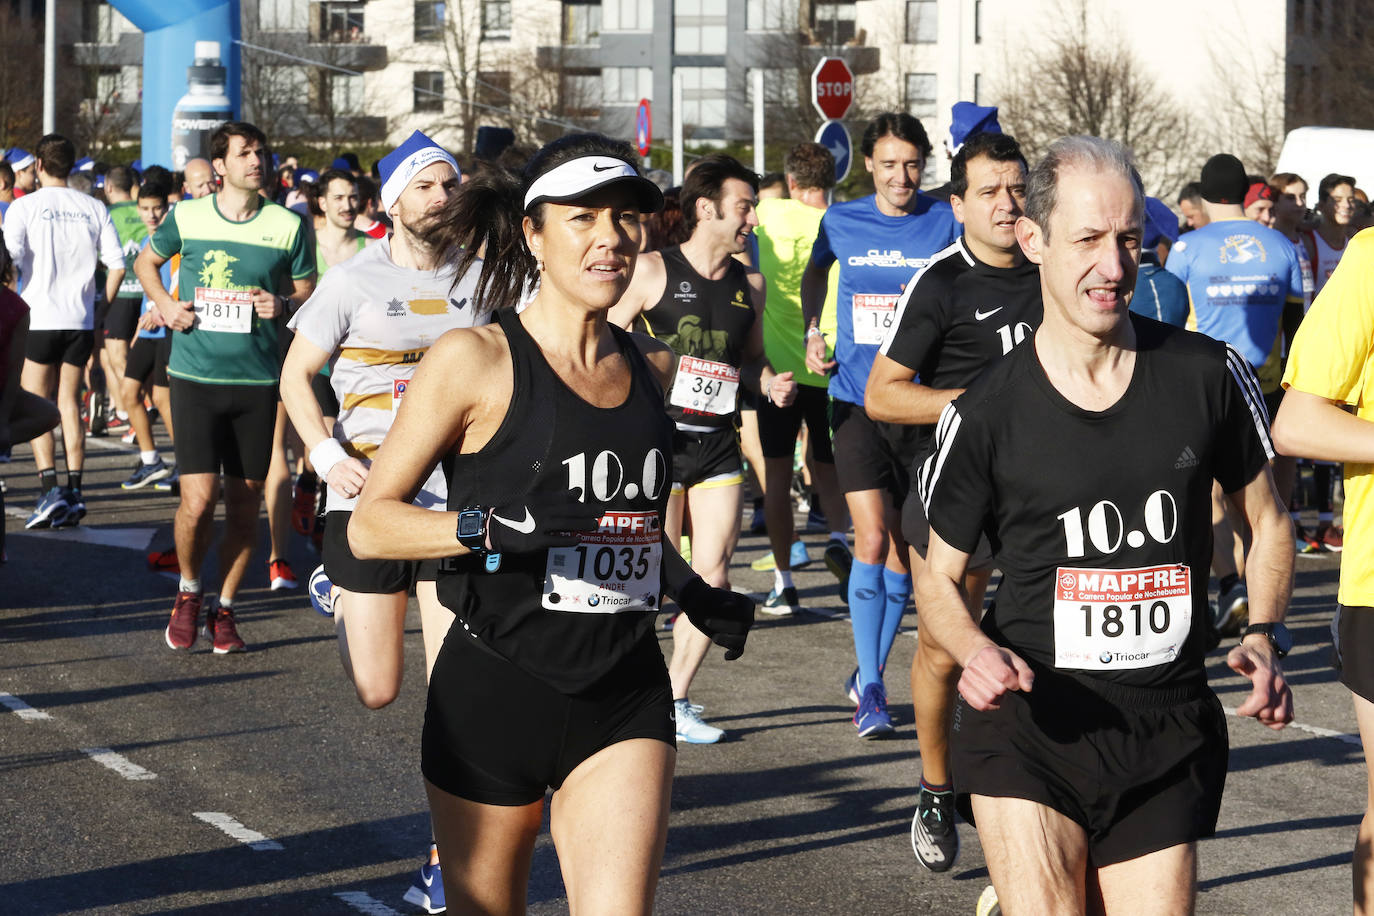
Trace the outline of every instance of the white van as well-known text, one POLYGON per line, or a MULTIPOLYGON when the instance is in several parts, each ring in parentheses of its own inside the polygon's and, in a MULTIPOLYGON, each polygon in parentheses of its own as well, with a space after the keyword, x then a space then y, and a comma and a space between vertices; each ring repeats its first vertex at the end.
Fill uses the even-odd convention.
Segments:
POLYGON ((1333 173, 1354 176, 1357 186, 1374 195, 1374 130, 1310 126, 1295 129, 1287 134, 1275 171, 1295 173, 1303 177, 1308 184, 1307 206, 1315 209, 1319 182, 1327 175, 1333 173))

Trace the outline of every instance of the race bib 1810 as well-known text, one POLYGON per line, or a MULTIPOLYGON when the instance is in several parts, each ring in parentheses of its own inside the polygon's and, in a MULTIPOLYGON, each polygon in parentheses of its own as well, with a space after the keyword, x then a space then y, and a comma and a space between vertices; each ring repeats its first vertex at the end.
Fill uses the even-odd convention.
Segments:
POLYGON ((196 317, 194 326, 198 330, 225 333, 237 333, 246 334, 251 332, 254 313, 251 292, 244 290, 231 290, 197 287, 193 298, 193 309, 196 317))
POLYGON ((861 294, 854 294, 852 304, 852 321, 855 342, 859 344, 876 345, 882 344, 894 320, 899 295, 861 294))
POLYGON ((1055 667, 1095 671, 1145 668, 1176 660, 1191 628, 1192 598, 1189 567, 1179 564, 1127 569, 1059 568, 1056 575, 1054 602, 1055 667))
POLYGON ((558 611, 613 614, 628 611, 657 611, 660 592, 661 533, 657 511, 641 512, 610 512, 601 517, 597 531, 580 535, 580 542, 572 548, 549 548, 542 601, 543 608, 558 611))
POLYGON ((684 355, 680 360, 669 400, 672 405, 686 409, 722 416, 734 414, 740 379, 740 370, 725 363, 684 355))

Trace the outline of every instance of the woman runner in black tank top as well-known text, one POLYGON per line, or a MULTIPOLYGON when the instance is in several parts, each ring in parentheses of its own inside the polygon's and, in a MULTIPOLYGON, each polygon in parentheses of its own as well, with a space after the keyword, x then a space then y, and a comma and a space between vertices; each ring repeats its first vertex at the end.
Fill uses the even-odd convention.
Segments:
POLYGON ((639 244, 639 213, 661 205, 659 190, 639 175, 629 146, 594 135, 572 135, 536 153, 521 178, 495 170, 468 183, 441 215, 431 239, 441 253, 459 253, 459 275, 484 252, 475 302, 500 312, 490 326, 447 333, 426 353, 375 461, 349 528, 350 545, 360 558, 444 559, 438 594, 456 615, 431 677, 422 756, 447 901, 456 911, 521 912, 546 789, 554 788, 553 831, 572 911, 649 913, 664 846, 674 757, 671 692, 651 624, 662 595, 671 595, 696 626, 738 658, 752 618, 752 601, 702 583, 658 530, 668 486, 669 422, 664 412, 662 384, 672 373, 672 352, 654 341, 610 328, 605 315, 628 286, 639 244), (450 512, 417 511, 409 502, 414 490, 441 459, 450 479, 450 512), (537 283, 537 293, 519 317, 511 310, 527 284, 537 283))

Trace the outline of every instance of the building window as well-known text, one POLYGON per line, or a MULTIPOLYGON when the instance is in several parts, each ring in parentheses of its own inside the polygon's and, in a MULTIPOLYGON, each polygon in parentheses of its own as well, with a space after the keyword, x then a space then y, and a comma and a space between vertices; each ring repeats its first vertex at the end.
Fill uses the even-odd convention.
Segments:
MULTIPOLYGON (((799 106, 801 102, 797 72, 791 69, 763 68, 763 92, 765 106, 782 106, 791 108, 799 106)), ((746 102, 752 109, 756 69, 748 69, 746 73, 746 102)))
POLYGON ((652 67, 607 67, 602 70, 603 85, 602 90, 604 101, 608 104, 632 104, 652 96, 652 67))
POLYGON ((564 44, 572 46, 591 46, 599 44, 599 36, 602 26, 602 6, 598 3, 567 3, 564 7, 564 44))
POLYGON ((364 2, 341 2, 341 0, 326 0, 311 5, 319 10, 319 40, 334 43, 354 42, 363 40, 365 24, 364 2))
POLYGON ((344 74, 322 70, 318 73, 314 94, 314 107, 317 112, 348 116, 360 113, 363 107, 363 76, 344 74))
POLYGON ((444 89, 443 73, 438 71, 418 71, 414 73, 413 84, 413 110, 417 112, 442 112, 444 107, 443 93, 444 89))
POLYGON ((816 2, 813 6, 813 16, 812 29, 818 43, 830 45, 841 45, 853 40, 856 35, 856 3, 852 2, 816 2))
POLYGON ((593 70, 565 70, 563 76, 563 100, 565 110, 581 117, 598 117, 604 88, 604 81, 601 71, 593 70))
POLYGON ((934 43, 938 41, 938 33, 937 4, 936 0, 909 0, 906 4, 906 43, 913 44, 934 43))
POLYGON ((676 0, 674 7, 674 51, 678 54, 697 54, 724 55, 726 48, 727 34, 726 30, 727 10, 726 0, 676 0))
POLYGON ((508 112, 511 107, 511 76, 509 71, 478 71, 476 80, 476 101, 479 106, 479 117, 485 119, 508 112))
POLYGON ((796 21, 794 16, 789 16, 788 6, 795 6, 795 4, 787 4, 782 0, 748 0, 746 22, 746 29, 753 31, 783 31, 796 21))
POLYGON ((722 67, 681 67, 676 70, 682 75, 683 99, 682 119, 684 124, 699 128, 724 128, 726 124, 726 69, 722 67))
POLYGON ((443 35, 446 9, 445 0, 418 0, 414 5, 414 42, 427 42, 440 41, 443 35))
POLYGON ((117 30, 116 23, 118 15, 110 5, 102 0, 87 0, 82 5, 82 22, 81 41, 85 43, 110 44, 116 41, 117 30))
POLYGON ((650 31, 653 25, 653 0, 602 0, 602 22, 604 31, 650 31))
POLYGON ((905 79, 906 109, 912 115, 918 118, 934 118, 937 113, 936 89, 937 85, 936 74, 930 73, 908 73, 905 79))
POLYGON ((481 36, 482 40, 509 40, 511 25, 511 0, 482 0, 482 23, 481 36))
POLYGON ((285 30, 304 31, 308 28, 311 3, 307 0, 258 0, 258 26, 261 30, 270 31, 285 30))

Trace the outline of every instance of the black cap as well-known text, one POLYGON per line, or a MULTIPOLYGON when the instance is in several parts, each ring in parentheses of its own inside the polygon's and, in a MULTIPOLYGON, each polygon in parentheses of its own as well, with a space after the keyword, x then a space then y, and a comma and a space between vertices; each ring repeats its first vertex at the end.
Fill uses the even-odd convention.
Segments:
POLYGON ((1209 203, 1242 205, 1249 186, 1249 182, 1243 165, 1237 157, 1229 154, 1218 154, 1208 159, 1201 172, 1200 192, 1203 199, 1209 203))

